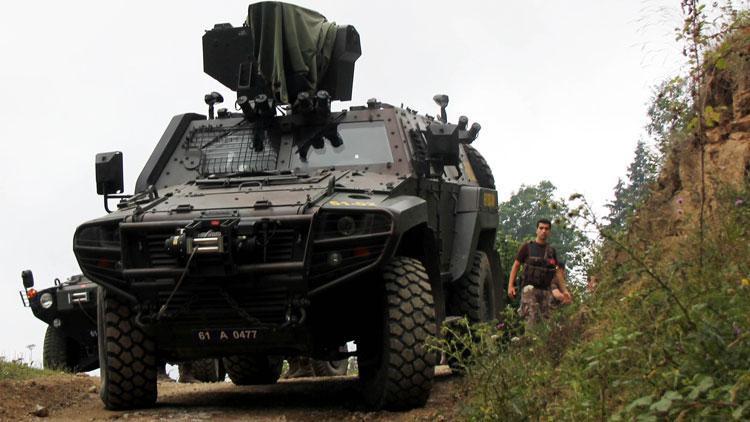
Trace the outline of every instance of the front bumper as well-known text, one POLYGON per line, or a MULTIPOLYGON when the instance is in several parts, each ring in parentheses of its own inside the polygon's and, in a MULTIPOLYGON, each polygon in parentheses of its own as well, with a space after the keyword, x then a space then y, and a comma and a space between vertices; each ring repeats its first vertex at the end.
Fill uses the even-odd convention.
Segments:
MULTIPOLYGON (((168 348, 183 349, 188 347, 196 330, 231 329, 257 329, 269 334, 262 336, 277 347, 296 347, 306 339, 294 330, 310 321, 307 313, 314 294, 377 267, 388 256, 395 245, 392 215, 384 211, 344 211, 266 218, 232 218, 134 222, 108 221, 81 225, 75 234, 74 251, 85 275, 99 284, 116 291, 136 304, 142 322, 155 325, 162 333, 168 348), (207 233, 223 242, 216 253, 179 253, 181 247, 173 247, 179 236, 193 239, 207 233), (348 215, 361 230, 346 230, 344 236, 337 232, 337 220, 348 215), (163 306, 165 310, 156 318, 157 313, 163 306), (183 282, 174 290, 182 277, 183 282)), ((200 344, 202 350, 244 348, 248 345, 228 344, 200 344)), ((253 342, 253 348, 264 347, 262 338, 253 342)))

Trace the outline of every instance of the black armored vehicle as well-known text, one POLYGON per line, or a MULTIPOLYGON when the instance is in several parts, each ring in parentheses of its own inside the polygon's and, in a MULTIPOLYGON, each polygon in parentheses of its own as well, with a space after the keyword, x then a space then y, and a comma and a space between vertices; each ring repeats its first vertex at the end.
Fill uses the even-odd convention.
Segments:
MULTIPOLYGON (((34 278, 31 270, 23 270, 22 275, 24 290, 21 295, 23 305, 30 308, 36 317, 48 324, 45 333, 43 348, 43 368, 75 372, 91 371, 99 368, 99 362, 97 332, 97 292, 98 286, 82 275, 73 275, 63 282, 55 278, 53 287, 38 291, 34 288, 34 278)), ((180 379, 188 378, 203 382, 217 382, 225 379, 222 361, 215 359, 201 359, 189 362, 181 362, 179 367, 180 379)), ((164 370, 163 364, 158 370, 164 370)))
POLYGON ((75 275, 62 282, 56 278, 54 282, 54 286, 38 291, 33 288, 34 280, 32 271, 26 270, 22 272, 24 290, 21 294, 23 305, 31 308, 34 315, 47 324, 43 348, 43 366, 48 369, 57 369, 72 372, 80 372, 93 370, 99 367, 97 350, 96 299, 97 286, 82 275, 75 275))
POLYGON ((332 24, 316 12, 283 3, 265 2, 250 5, 245 25, 218 24, 203 35, 204 72, 237 93, 236 110, 214 109, 224 99, 217 92, 205 96, 209 115, 183 114, 173 118, 138 178, 133 196, 123 195, 122 154, 117 152, 96 155, 97 190, 105 199, 118 198, 117 210, 80 226, 74 236, 74 251, 84 275, 102 287, 97 305, 103 402, 112 409, 148 406, 156 401, 156 362, 219 357, 235 385, 273 383, 280 377, 282 357, 305 356, 329 362, 356 354, 364 399, 373 407, 397 409, 424 405, 431 389, 436 357, 424 344, 448 315, 466 315, 474 322, 494 319, 502 300, 499 262, 494 246, 497 223, 497 195, 488 165, 470 145, 481 128, 463 116, 453 125, 446 118, 447 95, 435 96, 441 112, 436 118, 374 100, 342 111, 332 111, 331 101, 351 99, 354 64, 362 52, 355 27, 332 24), (341 347, 354 340, 356 352, 341 347))

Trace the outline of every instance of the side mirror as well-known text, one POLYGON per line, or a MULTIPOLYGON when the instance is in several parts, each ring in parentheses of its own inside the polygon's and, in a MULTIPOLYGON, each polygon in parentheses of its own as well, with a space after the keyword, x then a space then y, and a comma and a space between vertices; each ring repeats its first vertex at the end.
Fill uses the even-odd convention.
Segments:
POLYGON ((24 287, 28 289, 34 286, 34 281, 33 274, 31 270, 24 270, 21 275, 24 287))
POLYGON ((110 152, 97 154, 95 161, 96 176, 97 194, 102 195, 106 195, 122 193, 124 188, 123 177, 123 158, 121 152, 117 151, 115 152, 110 152))

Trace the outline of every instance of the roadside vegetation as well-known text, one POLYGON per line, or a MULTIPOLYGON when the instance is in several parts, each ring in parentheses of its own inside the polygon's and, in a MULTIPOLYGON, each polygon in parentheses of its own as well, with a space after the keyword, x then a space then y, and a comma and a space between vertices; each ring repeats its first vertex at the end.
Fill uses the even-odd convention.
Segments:
MULTIPOLYGON (((601 281, 593 293, 579 288, 572 305, 559 309, 548 323, 525 331, 514 310, 509 307, 499 325, 449 326, 453 341, 434 344, 466 371, 464 417, 470 420, 746 420, 750 418, 750 182, 750 169, 731 174, 716 162, 726 144, 750 141, 749 130, 742 122, 750 120, 750 113, 736 102, 750 103, 749 78, 750 29, 746 13, 732 8, 730 3, 706 9, 700 2, 684 0, 685 26, 677 31, 690 66, 685 75, 657 86, 652 106, 648 109, 650 142, 639 142, 627 179, 618 183, 608 217, 599 219, 582 196, 574 195, 556 206, 565 211, 566 227, 578 227, 582 232, 595 233, 594 252, 580 262, 601 281)), ((514 253, 513 241, 523 241, 506 234, 498 242, 501 255, 514 253)))
POLYGON ((31 367, 26 363, 19 361, 9 361, 0 355, 0 381, 9 380, 21 380, 58 374, 61 372, 31 367))

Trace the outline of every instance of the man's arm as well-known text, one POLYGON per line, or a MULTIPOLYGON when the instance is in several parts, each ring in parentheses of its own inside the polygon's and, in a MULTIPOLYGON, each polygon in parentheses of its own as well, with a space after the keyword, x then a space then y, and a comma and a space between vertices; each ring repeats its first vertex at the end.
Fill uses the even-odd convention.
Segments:
POLYGON ((509 278, 508 285, 508 296, 512 299, 514 299, 516 294, 515 287, 515 282, 521 263, 516 259, 512 267, 509 278))
POLYGON ((565 276, 565 273, 562 268, 558 266, 556 269, 556 275, 560 289, 560 290, 566 298, 568 304, 571 300, 571 295, 567 287, 565 276))

